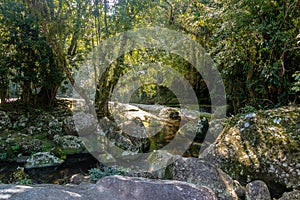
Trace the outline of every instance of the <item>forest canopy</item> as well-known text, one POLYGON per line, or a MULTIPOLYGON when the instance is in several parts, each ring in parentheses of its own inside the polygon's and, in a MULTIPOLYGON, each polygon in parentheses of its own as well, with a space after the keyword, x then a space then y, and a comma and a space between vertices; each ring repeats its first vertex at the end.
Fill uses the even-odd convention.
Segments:
MULTIPOLYGON (((215 63, 222 76, 225 86, 227 99, 232 113, 237 113, 246 107, 256 109, 286 105, 290 103, 299 103, 300 81, 300 4, 298 0, 281 0, 277 1, 261 0, 252 1, 244 0, 135 0, 121 0, 115 1, 99 0, 0 0, 0 96, 2 104, 11 97, 20 97, 21 103, 36 105, 50 105, 54 102, 60 86, 67 80, 71 83, 80 94, 84 95, 74 80, 74 75, 90 52, 105 40, 119 33, 144 27, 161 27, 181 32, 204 47, 207 52, 215 63), (12 87, 16 87, 16 94, 11 93, 12 87)), ((210 102, 206 85, 201 76, 190 63, 179 57, 164 51, 156 49, 137 49, 119 57, 106 71, 98 81, 95 99, 99 116, 109 115, 108 102, 119 79, 135 65, 143 65, 150 62, 159 62, 171 67, 179 72, 189 81, 196 93, 199 104, 209 104, 210 102)), ((140 94, 159 87, 148 86, 139 89, 140 94)))

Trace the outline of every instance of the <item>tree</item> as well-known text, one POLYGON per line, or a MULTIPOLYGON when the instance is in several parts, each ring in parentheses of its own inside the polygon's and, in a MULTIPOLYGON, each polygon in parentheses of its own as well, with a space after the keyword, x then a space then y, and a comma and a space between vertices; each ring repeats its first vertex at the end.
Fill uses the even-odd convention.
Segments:
MULTIPOLYGON (((46 39, 47 42, 51 48, 56 59, 55 61, 60 71, 65 74, 80 95, 89 103, 88 99, 84 93, 76 84, 71 72, 72 68, 76 67, 79 62, 83 59, 83 56, 91 50, 91 36, 87 34, 89 30, 89 20, 94 10, 93 9, 95 5, 93 1, 74 0, 74 1, 53 0, 41 1, 35 1, 27 0, 26 2, 32 9, 39 18, 42 33, 46 39)), ((58 90, 47 90, 47 87, 45 93, 55 97, 56 91, 58 90)))
MULTIPOLYGON (((111 15, 106 17, 110 26, 106 29, 108 34, 114 34, 116 33, 147 26, 159 26, 182 30, 191 35, 191 37, 197 34, 195 30, 189 30, 189 24, 182 23, 185 17, 194 16, 198 8, 202 8, 203 4, 193 1, 190 4, 189 1, 169 1, 165 0, 161 1, 152 1, 120 0, 111 10, 111 15)), ((191 83, 200 99, 201 99, 204 89, 206 94, 208 93, 206 86, 199 73, 188 63, 174 55, 171 55, 165 52, 157 50, 141 49, 137 49, 127 54, 122 56, 108 68, 107 68, 98 83, 96 94, 96 103, 98 111, 97 112, 99 117, 108 116, 110 115, 108 108, 108 102, 111 97, 112 92, 120 77, 135 65, 142 65, 154 59, 155 60, 164 64, 170 65, 175 69, 181 72, 191 83)), ((209 104, 209 99, 206 96, 204 102, 209 104)), ((125 39, 123 44, 126 45, 125 39)), ((198 21, 198 18, 193 19, 198 21)))
POLYGON ((53 89, 59 85, 63 77, 57 70, 57 67, 54 61, 54 56, 44 37, 40 33, 39 21, 36 15, 34 15, 29 7, 25 4, 19 1, 5 1, 1 6, 1 31, 4 37, 1 39, 1 46, 7 50, 2 53, 4 54, 1 58, 2 64, 2 68, 13 73, 13 80, 21 85, 22 92, 21 97, 22 102, 27 104, 32 103, 34 104, 39 101, 49 104, 54 97, 50 96, 42 98, 47 101, 41 101, 41 98, 38 98, 44 90, 45 87, 53 89), (38 88, 42 88, 38 95, 38 88))
POLYGON ((300 58, 299 49, 297 45, 296 37, 299 33, 300 20, 299 19, 299 1, 290 0, 280 1, 247 1, 225 0, 214 6, 219 9, 218 16, 214 15, 211 20, 218 23, 218 27, 213 30, 213 34, 210 40, 211 44, 211 51, 223 75, 226 86, 228 97, 234 107, 236 113, 240 107, 247 105, 251 105, 257 108, 262 105, 271 105, 271 106, 287 104, 292 97, 290 89, 292 82, 292 76, 299 65, 297 62, 300 58))
POLYGON ((67 77, 77 90, 80 91, 73 78, 72 70, 77 68, 79 63, 83 60, 85 55, 92 49, 93 37, 91 33, 93 28, 89 23, 92 15, 94 13, 95 2, 91 1, 77 0, 72 1, 54 0, 39 1, 26 0, 24 1, 18 0, 12 1, 4 1, 1 6, 2 33, 6 32, 10 33, 7 37, 8 40, 2 42, 2 44, 9 45, 12 49, 13 54, 9 56, 11 60, 4 65, 9 66, 9 63, 16 73, 13 77, 22 84, 22 100, 26 103, 32 102, 33 93, 37 88, 41 88, 35 96, 36 101, 47 105, 52 103, 56 96, 57 90, 65 76, 67 77))

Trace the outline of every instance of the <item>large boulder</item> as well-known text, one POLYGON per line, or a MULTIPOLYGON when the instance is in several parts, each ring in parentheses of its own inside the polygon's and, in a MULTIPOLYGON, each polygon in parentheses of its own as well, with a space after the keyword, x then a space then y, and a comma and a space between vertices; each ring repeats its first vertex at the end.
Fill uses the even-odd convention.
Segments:
POLYGON ((290 106, 270 110, 260 111, 233 118, 227 125, 215 142, 200 155, 200 158, 204 159, 214 164, 222 169, 232 177, 244 183, 248 183, 254 180, 259 179, 265 182, 268 186, 273 196, 280 196, 287 188, 300 189, 300 156, 300 107, 296 106, 290 106))
POLYGON ((217 200, 216 195, 209 188, 202 186, 197 188, 195 185, 177 181, 154 180, 141 178, 114 176, 111 177, 106 177, 98 181, 96 185, 88 190, 87 195, 88 199, 101 199, 99 193, 104 190, 104 193, 106 196, 101 195, 103 199, 126 200, 136 199, 141 200, 154 200, 152 199, 163 200, 175 199, 182 200, 190 199, 205 200, 217 200))
POLYGON ((111 120, 107 118, 103 118, 99 121, 99 125, 101 129, 101 130, 109 140, 110 140, 118 147, 125 151, 129 151, 134 153, 143 152, 148 150, 150 146, 150 142, 148 138, 146 137, 143 124, 137 119, 134 119, 130 121, 125 122, 120 126, 124 128, 124 130, 119 127, 118 127, 117 123, 116 123, 111 120), (139 131, 135 130, 131 128, 129 128, 130 125, 135 127, 137 129, 142 129, 139 131))
POLYGON ((175 156, 170 160, 171 164, 167 168, 165 174, 165 178, 174 180, 183 181, 195 184, 199 187, 205 186, 212 189, 218 197, 219 199, 228 200, 235 199, 239 199, 235 191, 236 188, 233 180, 226 174, 221 170, 217 168, 211 164, 207 162, 197 158, 184 158, 179 156, 175 156))
POLYGON ((9 185, 0 185, 0 198, 6 199, 23 200, 27 199, 36 200, 40 200, 42 198, 46 200, 57 200, 55 199, 76 200, 86 199, 93 200, 131 200, 135 199, 142 200, 167 200, 171 199, 182 200, 190 199, 205 200, 218 200, 214 193, 209 188, 202 186, 197 188, 195 185, 177 181, 169 181, 155 180, 140 178, 134 178, 118 176, 109 176, 100 180, 95 184, 84 183, 77 186, 73 185, 64 186, 58 185, 35 185, 31 186, 9 185))

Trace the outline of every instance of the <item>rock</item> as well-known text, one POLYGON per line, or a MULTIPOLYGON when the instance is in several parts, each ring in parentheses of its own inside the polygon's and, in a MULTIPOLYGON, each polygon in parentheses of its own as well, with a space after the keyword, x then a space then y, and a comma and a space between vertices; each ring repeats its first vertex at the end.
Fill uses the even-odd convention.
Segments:
POLYGON ((194 140, 196 142, 203 142, 204 140, 209 127, 208 119, 204 117, 201 117, 198 121, 196 126, 195 128, 196 136, 194 140))
POLYGON ((164 132, 167 143, 168 142, 172 139, 177 132, 180 126, 181 116, 180 112, 176 108, 172 108, 166 107, 168 108, 164 108, 160 111, 159 116, 164 124, 162 132, 164 132))
POLYGON ((240 200, 241 199, 245 199, 245 188, 241 186, 237 186, 237 188, 235 190, 236 193, 240 200))
POLYGON ((168 119, 176 121, 174 120, 180 120, 180 114, 178 110, 179 109, 168 107, 161 109, 159 113, 159 117, 164 118, 162 119, 167 119, 168 121, 168 119))
POLYGON ((89 176, 86 176, 82 174, 75 174, 71 176, 69 181, 70 181, 71 184, 75 184, 78 185, 84 182, 89 182, 91 181, 89 176))
POLYGON ((59 199, 70 200, 76 200, 83 199, 79 192, 81 192, 81 190, 77 190, 77 192, 75 188, 70 187, 66 187, 59 185, 52 185, 49 184, 45 185, 38 185, 32 186, 18 185, 0 185, 0 199, 24 200, 30 199, 31 200, 40 200, 41 198, 45 200, 55 200, 59 199))
POLYGON ((282 197, 278 199, 281 200, 299 200, 300 198, 300 191, 296 190, 295 191, 287 192, 283 193, 282 197))
POLYGON ((77 136, 67 135, 65 136, 55 135, 53 140, 56 145, 61 147, 65 153, 70 154, 77 153, 81 153, 85 151, 86 149, 83 142, 81 138, 77 136))
MULTIPOLYGON (((128 133, 124 132, 125 131, 129 132, 128 131, 131 129, 126 129, 124 130, 119 128, 116 123, 115 123, 107 118, 104 118, 100 120, 99 124, 101 128, 104 133, 109 139, 115 143, 115 145, 122 149, 126 151, 136 152, 143 152, 148 150, 150 146, 150 142, 148 138, 147 137, 143 137, 139 138, 140 137, 135 137, 132 135, 128 133)), ((138 129, 139 127, 142 128, 144 127, 139 121, 135 120, 127 123, 127 125, 134 123, 136 128, 138 129)), ((140 130, 135 134, 144 134, 146 133, 140 130)))
MULTIPOLYGON (((175 108, 158 105, 128 104, 124 104, 115 102, 110 104, 111 110, 116 123, 125 133, 127 132, 139 135, 143 135, 145 134, 149 137, 151 145, 150 151, 160 149, 168 144, 179 134, 183 135, 185 140, 191 137, 184 137, 187 135, 193 135, 193 137, 187 142, 189 147, 196 134, 196 141, 191 145, 191 150, 184 155, 189 156, 198 156, 201 146, 200 141, 202 142, 204 137, 205 137, 208 126, 208 120, 211 116, 211 114, 192 110, 175 108), (136 125, 136 121, 140 121, 142 125, 136 125), (179 128, 182 128, 180 133, 178 133, 179 128), (134 133, 139 129, 140 133, 134 133), (198 119, 201 119, 197 125, 198 119), (129 132, 125 130, 129 128, 129 132)), ((168 148, 171 151, 181 155, 185 153, 188 147, 178 153, 177 147, 170 149, 171 144, 168 148)))
POLYGON ((64 118, 63 124, 63 128, 66 134, 69 135, 73 135, 77 136, 78 135, 74 121, 72 116, 67 117, 65 120, 64 118))
POLYGON ((37 118, 34 123, 35 127, 33 131, 34 134, 41 133, 47 133, 48 135, 53 137, 54 135, 58 134, 62 135, 63 134, 62 129, 62 122, 60 122, 57 118, 52 115, 47 113, 44 113, 37 117, 37 118))
POLYGON ((137 146, 141 153, 142 152, 146 152, 149 150, 150 146, 150 141, 148 138, 147 132, 141 120, 142 119, 136 118, 134 119, 129 121, 123 122, 120 126, 120 127, 122 131, 122 135, 130 140, 134 146, 137 146))
POLYGON ((209 128, 207 134, 206 132, 205 145, 204 143, 205 147, 201 149, 203 150, 202 151, 214 142, 218 137, 222 131, 224 127, 224 119, 213 118, 209 123, 209 128))
POLYGON ((257 180, 247 184, 246 187, 246 200, 271 200, 270 192, 269 191, 267 186, 263 181, 257 180))
MULTIPOLYGON (((179 112, 176 108, 172 108, 166 107, 161 110, 159 114, 160 121, 161 125, 157 131, 159 131, 154 133, 156 134, 151 134, 152 136, 150 139, 152 143, 152 148, 156 150, 164 147, 172 141, 176 135, 180 127, 181 117, 179 112)), ((176 152, 176 148, 168 148, 169 151, 176 152)))
POLYGON ((134 118, 136 119, 126 121, 120 124, 120 127, 123 132, 124 133, 133 137, 140 138, 147 138, 148 136, 145 127, 142 122, 140 118, 134 118))
POLYGON ((23 200, 27 199, 36 200, 40 200, 41 196, 45 200, 57 200, 55 199, 76 200, 121 200, 168 200, 172 199, 181 200, 217 200, 216 195, 209 188, 202 186, 197 187, 192 184, 176 181, 171 181, 155 180, 140 178, 134 178, 118 176, 108 176, 100 180, 95 184, 86 183, 78 185, 69 185, 65 186, 57 185, 34 185, 30 186, 12 185, 0 185, 0 198, 6 199, 23 200))
POLYGON ((127 200, 131 199, 146 200, 151 200, 155 199, 159 200, 180 199, 184 200, 188 199, 193 200, 205 200, 203 199, 212 200, 217 200, 215 194, 208 188, 202 186, 197 188, 195 185, 177 181, 171 181, 155 180, 140 178, 135 178, 116 176, 112 176, 110 177, 106 177, 98 181, 96 185, 88 190, 88 199, 95 199, 99 198, 99 191, 104 190, 107 196, 108 197, 102 199, 127 200))
POLYGON ((185 158, 178 156, 173 156, 173 163, 168 166, 165 173, 165 177, 172 180, 185 181, 194 184, 198 186, 205 186, 212 189, 218 197, 220 199, 228 200, 233 199, 238 199, 237 195, 235 192, 235 187, 232 179, 226 174, 221 170, 215 167, 211 164, 207 162, 197 158, 185 158))
POLYGON ((200 118, 186 123, 182 126, 180 127, 179 132, 182 136, 183 135, 187 137, 185 138, 189 140, 186 142, 189 147, 185 152, 183 155, 185 156, 183 157, 198 157, 201 148, 209 127, 208 120, 206 117, 200 117, 200 118))
POLYGON ((27 127, 29 121, 28 117, 27 117, 23 115, 22 115, 19 117, 18 118, 16 122, 14 122, 13 127, 13 129, 17 130, 21 130, 25 128, 26 127, 27 127))
POLYGON ((48 152, 38 152, 27 159, 25 164, 24 167, 26 169, 37 168, 53 166, 57 166, 63 163, 63 160, 62 160, 58 158, 53 155, 52 155, 48 152))
POLYGON ((6 113, 7 112, 1 111, 0 112, 0 131, 2 131, 6 129, 11 127, 12 126, 11 121, 9 117, 6 113))
POLYGON ((290 106, 270 110, 260 111, 253 113, 249 113, 243 116, 234 118, 228 124, 214 143, 207 148, 199 157, 210 162, 219 167, 233 178, 242 182, 250 182, 258 179, 263 181, 267 184, 271 194, 279 196, 288 189, 300 189, 300 156, 300 106, 290 106))
POLYGON ((65 131, 67 128, 67 133, 69 130, 69 134, 75 135, 75 133, 76 133, 81 136, 84 136, 89 135, 95 133, 96 129, 97 129, 98 121, 96 117, 94 115, 85 113, 83 112, 78 112, 73 115, 72 119, 68 118, 65 123, 65 131), (74 123, 75 125, 75 130, 74 127, 74 123))

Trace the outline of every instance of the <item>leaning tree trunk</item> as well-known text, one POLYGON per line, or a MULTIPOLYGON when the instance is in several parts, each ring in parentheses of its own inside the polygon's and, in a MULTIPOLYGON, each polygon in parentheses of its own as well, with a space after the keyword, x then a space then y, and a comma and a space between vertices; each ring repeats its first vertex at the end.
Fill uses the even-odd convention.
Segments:
POLYGON ((111 115, 109 109, 109 101, 111 98, 114 89, 120 77, 125 74, 127 70, 124 64, 125 56, 121 53, 123 49, 127 43, 127 37, 125 33, 120 43, 118 55, 120 55, 121 56, 117 59, 115 63, 110 65, 105 71, 101 77, 99 77, 99 83, 98 81, 95 97, 96 113, 98 118, 107 117, 111 119, 112 121, 111 115))
POLYGON ((108 80, 107 81, 108 77, 107 75, 106 77, 99 81, 99 82, 97 86, 95 101, 97 117, 99 118, 108 117, 110 118, 109 105, 109 100, 111 97, 114 86, 117 83, 111 82, 113 81, 108 80))
POLYGON ((121 56, 117 61, 115 66, 113 65, 107 68, 105 72, 104 72, 97 85, 97 88, 95 98, 96 112, 97 116, 99 119, 105 117, 111 118, 111 114, 109 110, 109 101, 111 98, 114 89, 120 77, 125 73, 127 69, 124 66, 124 56, 121 56))

